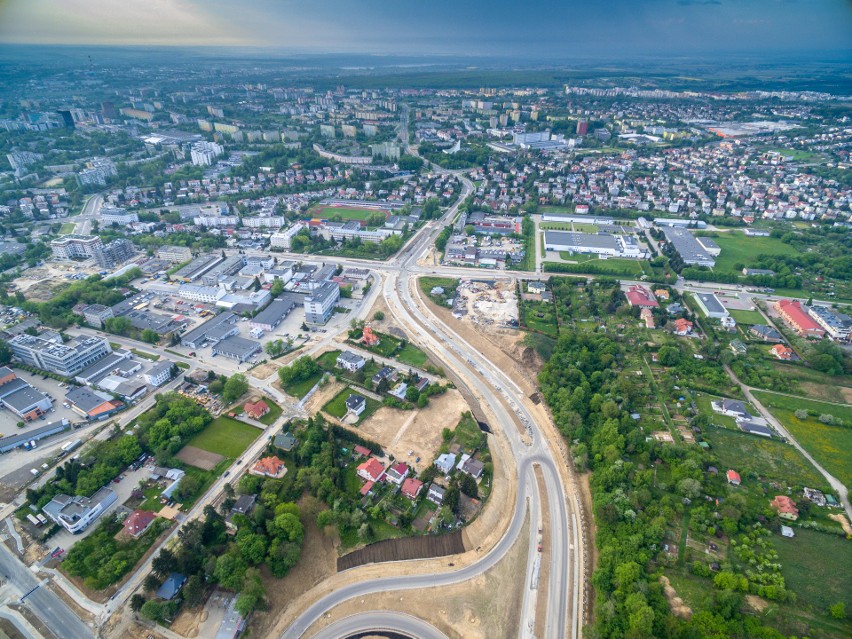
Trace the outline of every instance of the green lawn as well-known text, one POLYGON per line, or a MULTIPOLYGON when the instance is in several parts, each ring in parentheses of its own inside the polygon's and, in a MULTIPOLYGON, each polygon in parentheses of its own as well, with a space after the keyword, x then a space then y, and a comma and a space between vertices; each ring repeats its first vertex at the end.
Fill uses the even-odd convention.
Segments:
POLYGON ((589 223, 576 223, 554 222, 543 222, 538 226, 542 230, 552 230, 571 231, 592 234, 596 234, 600 228, 597 225, 589 223))
POLYGON ((737 310, 729 309, 729 313, 737 323, 747 325, 766 324, 766 320, 759 311, 737 310))
POLYGON ((378 210, 359 208, 339 207, 331 206, 329 207, 320 207, 312 210, 311 215, 315 217, 324 218, 339 217, 348 220, 366 220, 372 215, 376 213, 381 213, 386 214, 386 212, 378 210))
POLYGON ((709 428, 704 434, 719 462, 721 473, 730 468, 737 470, 747 482, 749 473, 762 477, 786 483, 790 485, 820 487, 824 485, 824 479, 796 449, 779 441, 718 428, 709 428))
POLYGON ((797 380, 801 393, 812 399, 833 402, 846 403, 845 389, 852 387, 852 379, 848 376, 830 376, 799 363, 788 363, 772 358, 771 365, 777 371, 786 376, 797 380))
POLYGON ((572 254, 565 252, 560 252, 560 257, 564 260, 577 262, 581 264, 586 263, 593 265, 594 273, 639 277, 645 273, 642 261, 636 260, 617 258, 601 259, 588 256, 581 254, 572 254))
POLYGON ((304 398, 313 387, 319 382, 322 377, 323 373, 318 373, 304 380, 302 380, 286 385, 282 385, 285 392, 290 395, 299 399, 304 398))
POLYGON ((337 349, 324 353, 316 358, 317 364, 325 370, 331 371, 335 370, 337 357, 341 354, 342 351, 337 349))
POLYGON ((396 359, 400 362, 407 365, 422 369, 426 364, 428 360, 428 356, 422 350, 408 342, 396 355, 396 359))
POLYGON ((852 448, 852 407, 835 405, 779 395, 769 392, 754 392, 757 396, 800 444, 830 473, 848 487, 852 486, 852 457, 849 453, 852 448), (799 408, 823 414, 830 414, 837 418, 843 419, 846 426, 837 426, 824 424, 811 415, 804 419, 797 418, 794 413, 799 408))
POLYGON ((265 425, 270 425, 282 415, 283 409, 269 398, 264 397, 263 401, 269 406, 270 410, 268 413, 258 420, 265 425))
POLYGON ((522 318, 523 326, 529 329, 541 332, 551 337, 558 337, 558 331, 556 313, 553 303, 536 301, 523 300, 521 303, 522 318))
POLYGON ((247 449, 250 444, 256 440, 261 433, 259 429, 227 416, 220 416, 201 432, 189 440, 187 444, 204 450, 222 455, 230 459, 236 459, 247 449))
POLYGON ((783 575, 789 588, 797 594, 801 602, 808 604, 823 612, 831 605, 839 601, 845 602, 848 613, 852 604, 852 544, 843 537, 805 529, 795 528, 795 538, 773 537, 773 544, 779 555, 783 575))
POLYGON ((131 352, 137 356, 146 359, 150 361, 157 361, 160 359, 160 355, 156 354, 149 353, 144 351, 140 351, 134 348, 131 348, 131 352))
POLYGON ((76 223, 72 223, 62 223, 59 233, 62 235, 73 234, 76 227, 76 223))
POLYGON ((454 441, 459 444, 465 452, 469 452, 474 449, 481 448, 485 445, 485 435, 480 429, 478 424, 470 413, 465 413, 460 419, 454 431, 454 441))
POLYGON ((758 255, 796 255, 797 251, 791 246, 776 238, 768 237, 749 237, 740 232, 735 231, 712 235, 714 239, 721 249, 721 253, 716 259, 714 270, 718 272, 735 273, 734 264, 740 264, 749 267, 755 267, 758 255))
MULTIPOLYGON (((345 403, 347 398, 353 394, 363 394, 357 390, 347 386, 326 404, 321 409, 334 417, 341 419, 347 414, 347 409, 345 403)), ((359 417, 356 423, 360 423, 372 415, 382 404, 378 401, 369 397, 365 397, 366 401, 366 407, 363 413, 359 417)))

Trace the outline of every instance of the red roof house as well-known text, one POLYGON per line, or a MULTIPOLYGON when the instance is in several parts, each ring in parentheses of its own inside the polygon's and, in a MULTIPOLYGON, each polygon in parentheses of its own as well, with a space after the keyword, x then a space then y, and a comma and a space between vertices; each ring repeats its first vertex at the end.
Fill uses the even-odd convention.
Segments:
POLYGON ((789 496, 783 495, 777 495, 770 503, 771 507, 778 511, 779 517, 792 521, 798 520, 798 514, 799 512, 794 501, 789 496))
POLYGON ((369 347, 378 345, 380 341, 379 337, 374 332, 370 326, 365 326, 362 331, 362 336, 361 341, 364 345, 369 347))
POLYGON ((401 491, 403 495, 412 500, 416 499, 423 487, 423 482, 414 478, 406 478, 402 485, 401 491))
POLYGON ((680 335, 687 335, 691 333, 693 329, 693 323, 688 320, 680 318, 674 321, 674 330, 675 334, 680 335))
POLYGON ((627 300, 630 306, 637 306, 641 308, 652 308, 660 306, 658 302, 650 290, 640 285, 631 285, 626 292, 627 300))
POLYGON ((825 330, 809 316, 799 301, 791 300, 780 300, 776 302, 775 306, 782 318, 802 336, 807 337, 822 338, 825 334, 825 330))
POLYGON ((385 470, 384 466, 377 458, 371 458, 358 466, 356 472, 358 476, 367 481, 377 482, 384 476, 385 470))
POLYGON ((403 462, 397 462, 390 467, 385 476, 385 481, 391 482, 397 485, 401 485, 409 473, 409 466, 403 462))
POLYGON ((729 484, 736 485, 740 485, 741 481, 741 477, 738 472, 732 470, 728 470, 726 474, 727 480, 729 484))
POLYGON ((156 518, 156 515, 152 512, 141 510, 135 510, 123 521, 123 530, 132 537, 137 538, 145 532, 156 518))
POLYGON ((771 354, 772 354, 777 358, 783 360, 792 360, 794 353, 794 351, 788 347, 782 344, 777 344, 769 349, 771 354))
POLYGON ((287 471, 286 466, 283 461, 275 456, 262 458, 255 463, 251 470, 251 474, 276 478, 282 477, 287 471))
POLYGON ((365 457, 369 457, 371 455, 371 451, 367 448, 363 446, 359 445, 355 445, 354 450, 355 454, 365 457))
POLYGON ((270 412, 270 408, 263 400, 259 400, 255 403, 247 402, 244 406, 244 412, 250 417, 257 420, 261 418, 270 412))
POLYGON ((367 481, 362 487, 359 492, 362 496, 366 496, 371 492, 373 487, 374 487, 374 482, 372 481, 367 481))

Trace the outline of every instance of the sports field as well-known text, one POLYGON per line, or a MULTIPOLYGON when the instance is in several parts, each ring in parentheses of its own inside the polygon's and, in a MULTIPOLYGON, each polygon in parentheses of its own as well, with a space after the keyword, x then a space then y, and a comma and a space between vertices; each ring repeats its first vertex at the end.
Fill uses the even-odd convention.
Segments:
POLYGON ((187 445, 234 459, 240 456, 260 434, 262 430, 226 416, 221 416, 216 419, 206 428, 189 441, 187 445))
POLYGON ((379 213, 387 216, 389 212, 379 209, 372 209, 357 207, 323 206, 319 206, 310 210, 310 214, 312 218, 328 219, 337 217, 346 220, 353 220, 366 221, 373 215, 379 213))

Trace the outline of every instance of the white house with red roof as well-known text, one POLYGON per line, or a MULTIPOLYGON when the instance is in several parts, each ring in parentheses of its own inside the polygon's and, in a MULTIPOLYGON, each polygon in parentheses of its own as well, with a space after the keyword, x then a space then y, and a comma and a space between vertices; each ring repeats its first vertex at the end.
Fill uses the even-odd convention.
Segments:
POLYGON ((410 471, 408 465, 403 462, 397 462, 390 467, 385 476, 385 481, 398 485, 401 485, 408 475, 410 471))
POLYGON ((377 482, 381 480, 385 473, 385 467, 377 458, 371 458, 358 466, 356 470, 357 475, 366 481, 377 482))

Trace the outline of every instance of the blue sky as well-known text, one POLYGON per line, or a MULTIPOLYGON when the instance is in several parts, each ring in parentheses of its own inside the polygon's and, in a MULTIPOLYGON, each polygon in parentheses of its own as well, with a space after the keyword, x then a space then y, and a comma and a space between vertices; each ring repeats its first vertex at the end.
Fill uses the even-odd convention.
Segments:
POLYGON ((70 44, 225 45, 271 47, 285 51, 507 56, 528 59, 564 59, 576 56, 693 55, 707 53, 742 53, 760 55, 780 55, 816 51, 852 54, 852 0, 555 0, 538 1, 472 0, 0 0, 0 42, 70 44))

